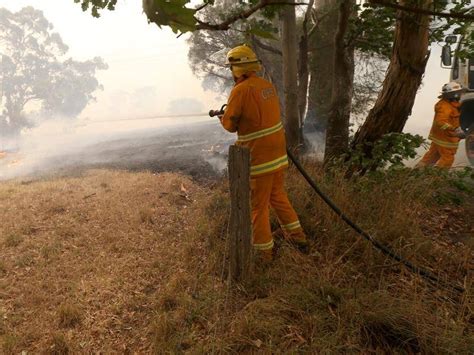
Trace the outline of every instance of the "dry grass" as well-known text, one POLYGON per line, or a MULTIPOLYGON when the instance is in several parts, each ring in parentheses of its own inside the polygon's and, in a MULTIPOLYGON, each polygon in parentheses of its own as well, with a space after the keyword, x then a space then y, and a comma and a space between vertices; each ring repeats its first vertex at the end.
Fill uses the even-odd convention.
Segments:
POLYGON ((7 272, 7 268, 5 262, 2 260, 0 260, 0 277, 3 277, 7 272))
MULTIPOLYGON (((464 216, 462 211, 471 211, 474 201, 472 194, 459 194, 465 201, 465 205, 437 204, 437 194, 450 187, 441 176, 414 177, 408 172, 382 180, 364 179, 351 183, 335 175, 323 182, 323 187, 348 214, 383 241, 414 262, 439 272, 453 282, 464 284, 467 290, 462 297, 445 289, 439 289, 406 271, 401 265, 375 251, 336 217, 302 182, 300 177, 291 172, 288 183, 291 198, 312 241, 312 253, 304 256, 279 240, 278 258, 270 269, 253 272, 245 283, 230 288, 222 281, 228 206, 225 186, 214 192, 213 201, 205 209, 195 235, 198 240, 204 238, 206 245, 199 253, 191 249, 187 268, 178 287, 167 288, 173 296, 172 308, 168 298, 157 312, 155 328, 155 353, 161 353, 164 349, 171 352, 210 353, 239 352, 290 353, 470 353, 474 348, 472 283, 474 249, 459 241, 459 236, 474 238, 471 215, 464 216), (450 215, 450 224, 463 226, 453 231, 440 217, 455 210, 459 212, 454 218, 450 215), (186 303, 173 301, 192 294, 186 303), (192 275, 197 279, 187 286, 192 275)), ((322 180, 321 172, 314 170, 312 174, 322 180)))
MULTIPOLYGON (((42 352, 61 354, 74 353, 237 353, 470 353, 474 348, 472 281, 473 250, 467 241, 473 238, 472 218, 463 219, 463 211, 472 211, 473 196, 464 195, 465 205, 439 204, 434 192, 449 188, 441 178, 402 175, 381 180, 364 179, 355 183, 333 176, 324 180, 323 187, 348 214, 376 236, 414 262, 442 272, 452 281, 463 283, 468 290, 462 297, 424 282, 398 264, 375 251, 348 228, 309 190, 293 171, 288 178, 289 192, 312 243, 312 253, 304 256, 280 240, 275 264, 266 270, 254 270, 243 284, 229 286, 225 280, 226 237, 229 202, 225 184, 210 189, 200 187, 179 175, 94 171, 82 177, 44 181, 23 185, 15 182, 0 184, 0 207, 8 199, 9 207, 0 209, 0 218, 8 222, 0 226, 0 314, 4 321, 0 338, 3 353, 42 352), (22 241, 15 246, 6 246, 5 239, 11 235, 21 236, 22 241), (183 182, 193 202, 182 196, 181 186, 183 182)), ((311 173, 321 179, 321 173, 315 168, 311 173)))
POLYGON ((15 353, 14 350, 17 345, 18 342, 16 337, 12 335, 8 334, 4 335, 3 336, 3 341, 1 349, 2 349, 2 353, 6 354, 7 355, 13 354, 15 353))
POLYGON ((19 182, 4 182, 0 184, 0 299, 0 311, 3 335, 0 334, 1 353, 28 351, 32 353, 44 352, 62 354, 70 352, 89 353, 93 352, 118 353, 129 351, 148 352, 151 346, 149 339, 155 311, 159 306, 162 290, 185 263, 182 239, 193 229, 201 202, 207 199, 204 190, 192 183, 188 178, 172 174, 163 174, 92 171, 83 176, 74 178, 59 178, 23 184, 19 182), (184 184, 193 202, 181 197, 181 184, 184 184))
POLYGON ((15 234, 9 234, 4 240, 4 244, 6 247, 10 247, 13 248, 19 246, 23 240, 24 239, 20 236, 15 234))
POLYGON ((48 350, 49 354, 54 355, 67 355, 71 353, 71 349, 66 338, 63 334, 59 333, 55 334, 54 333, 51 343, 51 345, 48 350))
POLYGON ((75 305, 71 304, 62 304, 58 310, 59 326, 63 328, 72 328, 76 326, 80 323, 81 319, 81 312, 79 308, 75 305))

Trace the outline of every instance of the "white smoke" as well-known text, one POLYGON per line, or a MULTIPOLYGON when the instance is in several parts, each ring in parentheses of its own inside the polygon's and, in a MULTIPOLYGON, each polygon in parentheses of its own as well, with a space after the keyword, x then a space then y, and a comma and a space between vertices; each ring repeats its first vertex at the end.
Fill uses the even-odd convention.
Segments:
POLYGON ((2 150, 7 154, 0 154, 0 180, 25 176, 34 177, 65 169, 95 166, 116 166, 122 169, 134 168, 153 169, 159 170, 162 163, 163 169, 177 167, 193 170, 191 164, 206 169, 200 162, 206 162, 219 174, 223 172, 227 165, 227 145, 234 140, 233 135, 225 133, 216 120, 200 117, 188 117, 180 120, 173 118, 168 119, 108 122, 86 121, 69 121, 61 119, 48 120, 35 128, 26 130, 15 140, 2 140, 2 150))
POLYGON ((306 155, 309 157, 318 161, 323 161, 324 157, 325 143, 325 134, 321 132, 316 131, 312 132, 308 132, 304 134, 306 149, 306 155))

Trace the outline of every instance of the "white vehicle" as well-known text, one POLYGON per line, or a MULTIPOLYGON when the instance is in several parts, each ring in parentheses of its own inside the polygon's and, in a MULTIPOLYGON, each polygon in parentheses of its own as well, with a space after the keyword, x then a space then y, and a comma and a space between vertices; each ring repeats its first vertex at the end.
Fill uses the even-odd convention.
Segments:
POLYGON ((463 48, 462 41, 458 41, 457 35, 446 36, 446 44, 442 49, 442 67, 445 68, 450 69, 450 81, 456 81, 468 90, 461 96, 461 115, 460 120, 461 128, 466 132, 467 136, 465 142, 466 154, 472 166, 474 163, 474 58, 464 59, 460 59, 456 56, 453 61, 451 45, 456 45, 456 50, 462 50, 463 48))

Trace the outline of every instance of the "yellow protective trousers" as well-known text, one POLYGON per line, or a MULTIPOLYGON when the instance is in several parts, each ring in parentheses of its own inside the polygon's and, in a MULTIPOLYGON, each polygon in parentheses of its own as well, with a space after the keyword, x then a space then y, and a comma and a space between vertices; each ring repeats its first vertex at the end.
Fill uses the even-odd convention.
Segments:
POLYGON ((457 147, 443 147, 433 142, 432 141, 430 148, 425 154, 422 159, 417 165, 418 167, 429 166, 436 166, 442 168, 450 168, 455 160, 455 155, 457 151, 457 147))
POLYGON ((289 200, 284 186, 285 170, 279 170, 277 172, 251 178, 251 203, 252 215, 253 237, 253 245, 255 249, 262 251, 272 249, 274 244, 270 224, 270 206, 275 210, 280 224, 283 230, 288 237, 293 240, 306 240, 306 237, 301 227, 298 217, 289 200))

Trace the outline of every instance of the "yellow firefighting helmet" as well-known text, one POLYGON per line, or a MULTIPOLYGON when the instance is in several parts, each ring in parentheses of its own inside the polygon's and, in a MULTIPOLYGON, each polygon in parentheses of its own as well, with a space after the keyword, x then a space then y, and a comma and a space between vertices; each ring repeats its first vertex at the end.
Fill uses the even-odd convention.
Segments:
POLYGON ((249 46, 245 45, 241 45, 234 48, 228 52, 226 64, 229 65, 235 78, 239 78, 252 72, 257 72, 261 70, 260 62, 254 52, 249 46))
POLYGON ((232 49, 228 52, 227 57, 226 65, 238 65, 254 63, 260 63, 254 51, 248 46, 244 44, 236 47, 232 49))

